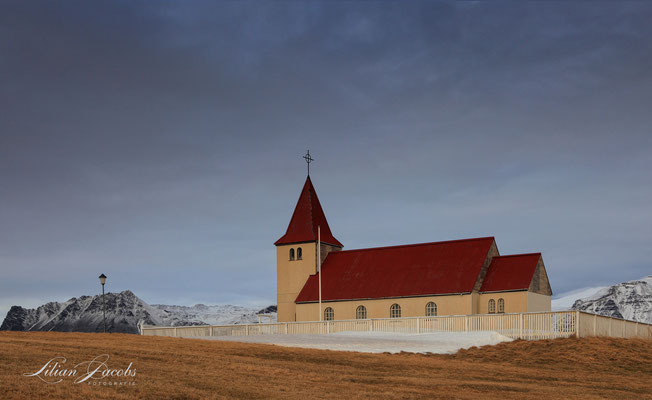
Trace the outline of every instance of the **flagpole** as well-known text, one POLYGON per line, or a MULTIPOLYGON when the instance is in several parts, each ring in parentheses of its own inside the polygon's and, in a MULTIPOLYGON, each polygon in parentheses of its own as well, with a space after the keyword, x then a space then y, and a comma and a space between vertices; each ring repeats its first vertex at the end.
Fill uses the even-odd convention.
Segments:
POLYGON ((320 226, 318 226, 318 232, 317 255, 318 269, 319 291, 319 317, 320 323, 322 320, 322 297, 321 274, 321 258, 320 231, 320 226))

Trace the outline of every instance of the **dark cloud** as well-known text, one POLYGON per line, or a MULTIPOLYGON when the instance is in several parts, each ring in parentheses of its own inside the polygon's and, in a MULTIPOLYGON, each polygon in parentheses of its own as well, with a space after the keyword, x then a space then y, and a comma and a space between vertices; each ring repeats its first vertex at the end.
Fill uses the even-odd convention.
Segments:
POLYGON ((636 278, 650 273, 652 139, 649 110, 652 99, 652 7, 646 3, 595 3, 269 2, 2 2, 0 9, 0 258, 2 304, 60 299, 96 291, 96 275, 107 273, 113 290, 131 289, 151 302, 209 302, 272 303, 275 291, 274 240, 283 233, 305 175, 300 157, 308 146, 317 159, 312 175, 334 232, 347 248, 495 235, 501 252, 543 251, 555 292, 636 278))

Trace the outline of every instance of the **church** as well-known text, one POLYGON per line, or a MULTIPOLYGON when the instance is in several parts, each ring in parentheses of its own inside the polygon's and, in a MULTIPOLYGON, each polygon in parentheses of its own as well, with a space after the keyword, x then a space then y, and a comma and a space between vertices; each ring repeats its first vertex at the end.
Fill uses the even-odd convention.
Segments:
POLYGON ((275 242, 277 253, 277 298, 279 322, 389 318, 550 311, 552 293, 541 253, 500 255, 494 237, 489 237, 349 250, 343 250, 343 244, 335 238, 331 231, 311 180, 308 175, 285 234, 275 242))

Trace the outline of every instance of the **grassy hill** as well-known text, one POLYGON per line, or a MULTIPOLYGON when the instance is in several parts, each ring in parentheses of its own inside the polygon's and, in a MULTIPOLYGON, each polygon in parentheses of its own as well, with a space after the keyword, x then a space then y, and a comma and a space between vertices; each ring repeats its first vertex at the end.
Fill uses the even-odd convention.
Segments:
MULTIPOLYGON (((564 339, 531 342, 519 341, 461 351, 454 355, 382 354, 366 354, 279 347, 270 345, 112 334, 37 332, 0 332, 0 399, 42 398, 57 399, 86 398, 114 399, 149 398, 169 398, 310 399, 315 398, 380 399, 430 398, 471 399, 487 398, 518 399, 652 398, 652 341, 602 338, 564 339), (75 364, 93 359, 102 354, 110 355, 106 365, 113 369, 130 367, 137 372, 135 377, 94 379, 78 384, 73 383, 74 377, 64 377, 62 383, 50 384, 22 374, 36 372, 50 359, 61 355, 68 360, 63 365, 70 370, 75 364), (110 380, 119 384, 108 386, 110 380)), ((82 376, 87 364, 76 368, 82 376)))

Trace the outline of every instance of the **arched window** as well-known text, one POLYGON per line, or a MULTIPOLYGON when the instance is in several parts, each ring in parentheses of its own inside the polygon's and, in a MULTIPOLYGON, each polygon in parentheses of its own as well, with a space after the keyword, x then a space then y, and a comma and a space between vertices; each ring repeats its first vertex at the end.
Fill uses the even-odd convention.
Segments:
POLYGON ((366 307, 361 305, 362 306, 358 306, 356 310, 356 319, 366 319, 367 317, 367 312, 366 307))
POLYGON ((503 298, 499 298, 498 301, 498 313, 504 313, 505 311, 504 304, 504 300, 503 298))
POLYGON ((437 316, 437 307, 436 303, 432 302, 428 302, 426 306, 426 316, 437 316))
POLYGON ((491 314, 495 313, 496 311, 496 303, 494 299, 490 299, 488 303, 488 313, 491 314))
POLYGON ((333 308, 329 307, 327 307, 324 311, 324 320, 328 321, 333 320, 334 320, 334 312, 333 308))
POLYGON ((301 260, 302 258, 302 248, 300 247, 298 247, 296 253, 296 258, 297 260, 301 260))
POLYGON ((390 318, 400 318, 401 316, 401 307, 397 304, 392 304, 390 308, 390 318))
POLYGON ((292 248, 290 248, 289 253, 289 260, 291 261, 295 260, 295 250, 292 248))

